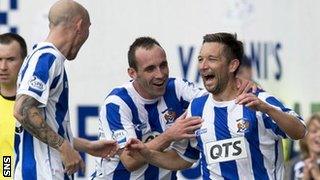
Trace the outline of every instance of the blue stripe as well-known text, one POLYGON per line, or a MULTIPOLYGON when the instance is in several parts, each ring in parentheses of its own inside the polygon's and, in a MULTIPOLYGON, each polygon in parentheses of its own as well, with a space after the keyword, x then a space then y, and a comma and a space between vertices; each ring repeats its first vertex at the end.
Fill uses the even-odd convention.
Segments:
POLYGON ((14 169, 16 169, 17 164, 19 161, 20 157, 20 153, 19 148, 20 142, 21 140, 19 135, 17 134, 13 135, 15 136, 14 139, 14 147, 16 154, 15 164, 14 169))
POLYGON ((262 116, 265 128, 267 129, 271 129, 276 135, 279 135, 283 137, 284 138, 288 137, 287 136, 284 131, 282 131, 280 127, 274 122, 273 121, 271 118, 272 117, 267 116, 266 114, 262 114, 262 116))
POLYGON ((259 147, 260 143, 259 141, 258 126, 258 120, 256 117, 256 112, 246 107, 243 107, 243 118, 249 121, 249 131, 245 132, 245 137, 248 142, 251 156, 251 160, 252 164, 254 178, 257 179, 268 179, 268 176, 267 171, 264 165, 263 155, 259 147))
POLYGON ((184 156, 190 158, 194 160, 198 160, 199 158, 199 150, 196 149, 191 146, 190 142, 189 140, 185 153, 184 151, 184 156))
POLYGON ((57 85, 59 81, 60 77, 60 75, 58 75, 58 76, 54 78, 50 87, 50 89, 54 89, 57 85))
POLYGON ((184 101, 180 102, 176 94, 175 84, 175 79, 173 78, 169 78, 167 83, 166 90, 166 91, 163 97, 166 104, 168 108, 168 109, 172 110, 176 113, 176 117, 179 117, 184 111, 183 107, 184 101))
MULTIPOLYGON (((46 84, 49 78, 49 75, 50 69, 53 63, 56 58, 53 54, 49 53, 43 53, 39 58, 33 74, 33 76, 38 78, 39 79, 45 84, 46 84)), ((38 95, 41 96, 43 91, 40 91, 31 87, 30 86, 29 90, 34 92, 38 95)))
POLYGON ((282 111, 285 112, 291 111, 291 109, 287 108, 279 101, 274 97, 270 96, 271 97, 266 98, 266 102, 277 107, 281 108, 282 111))
POLYGON ((64 174, 64 180, 70 180, 69 176, 65 173, 64 174))
POLYGON ((33 136, 30 134, 25 130, 24 129, 23 140, 23 147, 22 152, 23 150, 22 165, 22 178, 25 180, 37 180, 37 174, 36 163, 34 155, 34 151, 33 136))
POLYGON ((115 131, 120 129, 124 129, 123 124, 122 126, 121 119, 119 109, 120 109, 119 106, 115 104, 110 103, 105 106, 106 110, 106 119, 108 122, 109 126, 111 130, 111 131, 115 131))
POLYGON ((130 172, 126 170, 126 169, 120 160, 119 163, 116 168, 114 172, 113 177, 112 179, 115 180, 129 180, 130 178, 130 172))
MULTIPOLYGON (((50 49, 55 49, 51 46, 45 46, 43 47, 42 47, 32 52, 32 54, 30 56, 28 55, 26 60, 25 60, 27 63, 25 67, 22 71, 21 82, 23 78, 28 67, 30 60, 37 51, 49 48, 50 49)), ((36 45, 32 48, 34 49, 38 46, 36 45)))
POLYGON ((151 104, 145 104, 145 108, 148 113, 148 121, 150 125, 152 131, 155 131, 161 133, 163 132, 163 129, 162 129, 159 117, 159 113, 157 108, 158 102, 151 104))
MULTIPOLYGON (((112 95, 116 95, 120 97, 127 105, 130 109, 132 113, 132 121, 134 125, 140 125, 142 124, 139 118, 138 111, 138 110, 132 99, 129 95, 126 89, 124 88, 116 88, 111 92, 109 96, 112 95)), ((135 129, 135 132, 137 136, 137 138, 141 140, 142 138, 142 131, 135 129)), ((119 119, 120 121, 120 118, 119 119)))
MULTIPOLYGON (((227 107, 214 107, 214 127, 217 141, 221 140, 228 139, 232 138, 228 127, 228 116, 227 107)), ((239 179, 239 177, 237 167, 235 160, 231 160, 233 161, 221 162, 219 163, 221 171, 221 174, 224 178, 229 179, 239 179)))
POLYGON ((61 93, 58 101, 55 106, 56 110, 55 114, 55 118, 58 124, 58 133, 60 136, 65 137, 64 134, 65 134, 65 130, 63 126, 63 122, 68 111, 68 81, 66 72, 64 70, 63 79, 63 89, 61 93))
POLYGON ((151 179, 149 180, 154 179, 159 179, 159 168, 150 164, 149 164, 147 169, 145 170, 144 175, 144 176, 146 180, 151 179))
POLYGON ((91 180, 94 180, 97 175, 97 171, 95 171, 91 176, 91 180))
MULTIPOLYGON (((204 105, 207 100, 209 95, 207 95, 197 98, 194 99, 191 104, 191 115, 193 116, 197 116, 202 117, 203 115, 203 113, 204 105)), ((203 143, 200 136, 196 136, 198 144, 197 145, 198 149, 201 149, 201 162, 200 160, 202 171, 202 177, 204 180, 208 180, 210 176, 210 173, 208 168, 207 167, 207 161, 206 163, 204 152, 203 154, 204 148, 203 143)))
POLYGON ((177 173, 176 171, 171 171, 171 178, 169 179, 173 180, 177 180, 176 172, 177 173))

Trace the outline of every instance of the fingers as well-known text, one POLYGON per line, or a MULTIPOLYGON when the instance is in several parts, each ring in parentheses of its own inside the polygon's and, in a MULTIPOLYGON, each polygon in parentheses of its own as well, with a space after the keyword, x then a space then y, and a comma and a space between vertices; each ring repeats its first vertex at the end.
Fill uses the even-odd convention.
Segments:
POLYGON ((237 94, 237 96, 246 92, 248 91, 245 91, 245 90, 249 83, 250 82, 246 80, 242 81, 244 80, 238 78, 239 80, 237 84, 238 89, 237 94))
POLYGON ((185 119, 187 115, 187 114, 186 110, 181 116, 176 119, 185 119))
POLYGON ((81 158, 77 160, 76 160, 65 165, 65 172, 69 175, 76 173, 79 170, 81 170, 83 173, 85 169, 83 168, 85 167, 84 163, 81 158))
POLYGON ((196 130, 200 129, 202 125, 203 124, 198 124, 198 125, 187 127, 186 130, 187 134, 194 134, 196 130))
POLYGON ((241 105, 244 104, 245 104, 256 99, 256 96, 251 93, 246 93, 248 94, 241 94, 241 95, 237 97, 236 102, 236 103, 241 105))
POLYGON ((184 124, 185 127, 197 125, 202 123, 204 121, 199 117, 188 117, 190 118, 186 118, 184 124))

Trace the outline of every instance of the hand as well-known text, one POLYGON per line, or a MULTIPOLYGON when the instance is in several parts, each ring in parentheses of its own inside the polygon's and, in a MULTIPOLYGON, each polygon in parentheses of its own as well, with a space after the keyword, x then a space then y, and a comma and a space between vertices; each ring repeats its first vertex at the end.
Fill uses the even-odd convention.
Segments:
POLYGON ((126 143, 125 147, 125 151, 127 151, 129 156, 133 157, 140 156, 141 156, 143 160, 145 155, 146 157, 149 153, 150 155, 150 150, 148 148, 144 143, 137 139, 133 138, 132 138, 126 143))
POLYGON ((251 108, 251 109, 256 111, 260 111, 264 113, 266 113, 271 106, 261 100, 255 95, 251 93, 245 93, 247 94, 242 94, 237 97, 236 100, 236 104, 245 105, 247 107, 251 108))
POLYGON ((102 140, 90 141, 88 148, 88 152, 87 153, 93 156, 105 158, 109 158, 114 156, 117 152, 119 149, 119 147, 116 141, 110 140, 104 140, 104 139, 102 140))
POLYGON ((316 178, 320 179, 320 172, 319 165, 317 163, 317 156, 313 154, 311 154, 311 156, 303 162, 305 163, 304 170, 304 179, 306 175, 308 177, 311 179, 318 179, 316 178))
POLYGON ((76 172, 80 169, 83 173, 85 169, 85 165, 80 155, 77 151, 72 148, 68 141, 64 140, 64 141, 60 147, 58 149, 61 155, 61 159, 62 159, 64 165, 65 171, 68 175, 74 174, 76 172))
POLYGON ((178 141, 182 139, 196 137, 195 132, 194 134, 195 130, 196 130, 201 128, 203 120, 199 117, 190 117, 186 118, 187 113, 185 111, 185 113, 175 120, 171 127, 170 127, 164 132, 166 136, 167 136, 173 141, 178 141))
POLYGON ((238 89, 237 96, 241 94, 248 93, 252 88, 252 93, 255 93, 258 88, 258 85, 254 82, 250 80, 248 80, 241 78, 237 77, 237 87, 238 89))

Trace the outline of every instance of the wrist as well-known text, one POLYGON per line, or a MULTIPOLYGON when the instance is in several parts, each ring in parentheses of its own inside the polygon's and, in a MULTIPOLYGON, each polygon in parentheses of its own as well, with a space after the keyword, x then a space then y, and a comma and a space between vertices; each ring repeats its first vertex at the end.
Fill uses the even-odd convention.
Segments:
POLYGON ((167 130, 163 133, 161 135, 163 138, 164 142, 170 143, 175 140, 173 135, 171 133, 170 135, 170 130, 169 129, 167 130))
POLYGON ((67 145, 67 141, 65 141, 65 139, 61 137, 59 139, 58 145, 56 149, 60 152, 62 152, 65 148, 67 145))

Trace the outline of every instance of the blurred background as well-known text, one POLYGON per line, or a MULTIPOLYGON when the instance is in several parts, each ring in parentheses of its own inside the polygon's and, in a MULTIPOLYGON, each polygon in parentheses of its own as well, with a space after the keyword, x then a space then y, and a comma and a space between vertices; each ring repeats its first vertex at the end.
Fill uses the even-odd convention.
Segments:
MULTIPOLYGON (((278 97, 288 106, 300 113, 305 119, 310 116, 312 112, 320 111, 320 57, 316 54, 320 49, 320 43, 316 41, 320 38, 320 24, 317 20, 320 16, 320 1, 314 0, 257 0, 253 1, 247 0, 123 0, 77 0, 81 4, 87 8, 91 17, 91 25, 89 38, 80 51, 74 62, 66 62, 70 88, 70 112, 74 136, 79 136, 91 139, 97 138, 98 132, 98 117, 100 106, 106 96, 112 88, 130 80, 127 74, 127 51, 134 39, 140 36, 150 36, 156 38, 166 51, 170 69, 170 75, 176 77, 182 77, 201 86, 201 80, 198 74, 196 63, 203 35, 220 31, 236 33, 239 39, 244 41, 247 60, 246 67, 242 70, 248 73, 246 77, 251 78, 265 89, 278 97)), ((52 0, 0 0, 0 33, 15 32, 23 36, 26 40, 30 51, 34 44, 45 39, 48 32, 48 22, 47 17, 50 6, 56 1, 52 0)), ((83 154, 87 164, 86 173, 77 175, 77 179, 87 179, 93 171, 94 167, 93 158, 83 154)), ((287 159, 293 156, 296 150, 294 143, 287 142, 287 159)), ((179 174, 186 178, 197 178, 196 173, 190 174, 179 174)))

